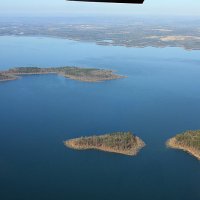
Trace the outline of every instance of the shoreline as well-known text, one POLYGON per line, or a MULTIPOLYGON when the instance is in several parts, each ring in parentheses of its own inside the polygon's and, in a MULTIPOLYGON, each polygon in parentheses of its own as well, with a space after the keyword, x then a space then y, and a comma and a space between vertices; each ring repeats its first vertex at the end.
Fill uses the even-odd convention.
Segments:
POLYGON ((20 79, 18 78, 12 78, 14 79, 11 78, 9 79, 4 79, 0 80, 0 82, 1 82, 14 81, 20 79))
POLYGON ((9 74, 5 72, 0 72, 0 82, 3 82, 12 81, 16 80, 20 78, 19 76, 15 76, 14 74, 9 74))
POLYGON ((104 42, 104 40, 97 41, 95 40, 90 40, 78 38, 74 38, 63 36, 44 35, 16 35, 18 34, 14 35, 7 34, 3 35, 3 33, 0 37, 15 37, 19 38, 21 37, 25 37, 30 38, 28 37, 39 38, 50 38, 54 39, 67 40, 75 42, 89 43, 94 44, 98 46, 107 46, 118 47, 131 48, 135 48, 139 49, 148 48, 150 47, 158 49, 169 48, 178 48, 182 49, 186 51, 200 51, 200 48, 198 47, 190 47, 179 45, 174 45, 170 44, 162 45, 149 44, 143 45, 144 44, 137 45, 139 44, 135 45, 134 44, 130 45, 121 43, 108 43, 104 42))
POLYGON ((193 156, 199 160, 200 160, 200 152, 197 150, 193 148, 183 144, 181 144, 178 142, 177 142, 176 138, 172 137, 174 138, 169 139, 166 143, 166 146, 169 148, 175 149, 182 150, 187 153, 193 156))
POLYGON ((99 82, 108 81, 120 79, 127 78, 127 76, 117 75, 115 76, 117 77, 106 78, 99 80, 98 80, 94 78, 95 79, 90 79, 82 77, 78 77, 71 75, 72 76, 68 75, 60 75, 62 76, 69 79, 78 81, 83 82, 95 83, 96 81, 96 83, 99 82))

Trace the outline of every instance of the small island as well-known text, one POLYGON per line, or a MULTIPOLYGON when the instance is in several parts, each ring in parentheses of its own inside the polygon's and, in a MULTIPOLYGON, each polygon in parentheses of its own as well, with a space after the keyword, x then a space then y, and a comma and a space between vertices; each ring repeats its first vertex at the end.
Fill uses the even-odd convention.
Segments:
POLYGON ((65 145, 70 148, 78 150, 100 150, 102 151, 115 153, 127 155, 132 156, 136 155, 145 145, 145 143, 138 137, 134 135, 130 132, 117 132, 115 133, 114 133, 102 135, 86 137, 77 138, 68 140, 64 142, 65 145))
POLYGON ((99 69, 95 68, 90 68, 70 67, 51 67, 47 68, 31 67, 18 67, 16 68, 10 69, 7 71, 0 72, 0 81, 3 81, 14 80, 23 75, 29 75, 48 74, 56 74, 75 80, 77 80, 85 82, 95 82, 125 78, 125 77, 120 75, 114 74, 112 70, 99 69))
POLYGON ((179 134, 172 138, 167 141, 167 146, 171 148, 178 149, 185 151, 196 157, 196 158, 200 160, 200 130, 190 131, 192 130, 179 134))

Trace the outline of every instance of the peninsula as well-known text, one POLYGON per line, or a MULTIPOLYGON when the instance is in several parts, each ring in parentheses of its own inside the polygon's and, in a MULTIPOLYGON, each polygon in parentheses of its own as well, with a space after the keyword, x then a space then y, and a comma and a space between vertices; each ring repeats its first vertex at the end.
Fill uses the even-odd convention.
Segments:
POLYGON ((127 155, 132 156, 136 155, 139 151, 141 149, 145 146, 145 143, 138 137, 134 135, 130 132, 117 132, 115 133, 107 134, 103 135, 86 137, 77 138, 68 140, 64 142, 65 145, 70 148, 78 150, 100 150, 102 151, 115 153, 127 155))
POLYGON ((167 146, 171 148, 178 149, 185 151, 196 157, 196 158, 200 160, 200 130, 193 131, 189 130, 191 131, 187 131, 181 134, 179 134, 172 138, 167 141, 167 146))
POLYGON ((7 81, 16 80, 18 77, 8 73, 1 73, 0 71, 0 81, 7 81))
POLYGON ((36 74, 34 75, 41 74, 56 74, 75 80, 77 80, 85 82, 96 82, 124 78, 125 76, 114 74, 112 70, 99 69, 95 68, 86 68, 74 67, 70 67, 66 66, 68 67, 51 67, 47 68, 31 67, 19 67, 10 69, 7 71, 0 72, 0 81, 5 81, 14 80, 23 75, 31 75, 36 74))

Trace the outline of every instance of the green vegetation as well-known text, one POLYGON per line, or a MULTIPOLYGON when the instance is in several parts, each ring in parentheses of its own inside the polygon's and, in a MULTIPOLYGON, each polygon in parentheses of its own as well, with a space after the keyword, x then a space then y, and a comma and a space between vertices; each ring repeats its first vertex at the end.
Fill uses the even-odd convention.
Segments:
POLYGON ((13 68, 8 70, 9 73, 14 74, 21 74, 25 73, 24 74, 28 73, 32 74, 30 73, 41 73, 45 71, 48 72, 47 70, 43 70, 42 68, 34 67, 16 67, 18 68, 13 68))
MULTIPOLYGON (((68 78, 81 81, 90 82, 96 82, 101 81, 117 79, 125 77, 115 74, 114 74, 112 70, 108 70, 92 68, 69 67, 53 67, 47 68, 29 67, 16 67, 18 68, 8 69, 10 70, 4 72, 4 75, 11 76, 19 75, 34 74, 48 74, 53 73, 61 75, 67 78, 68 78)), ((4 81, 3 77, 0 76, 0 80, 4 81)))
POLYGON ((200 130, 193 131, 189 130, 191 131, 187 131, 181 134, 176 135, 175 137, 178 143, 183 144, 188 146, 193 147, 196 149, 200 150, 200 130))
POLYGON ((71 148, 79 150, 94 149, 123 154, 130 155, 136 155, 139 150, 144 147, 145 144, 142 140, 135 136, 130 132, 118 132, 114 133, 96 136, 84 137, 73 139, 65 141, 65 145, 71 148))
POLYGON ((167 141, 167 145, 172 148, 181 149, 190 153, 199 159, 200 159, 200 130, 190 131, 192 130, 188 131, 187 131, 181 134, 179 134, 167 141))

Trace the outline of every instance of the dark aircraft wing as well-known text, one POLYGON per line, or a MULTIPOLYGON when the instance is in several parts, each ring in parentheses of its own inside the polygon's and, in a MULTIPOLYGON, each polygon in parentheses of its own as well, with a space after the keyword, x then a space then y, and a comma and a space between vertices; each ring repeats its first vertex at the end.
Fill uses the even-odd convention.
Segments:
POLYGON ((145 1, 143 0, 70 0, 68 1, 73 1, 88 2, 97 2, 112 3, 124 3, 137 4, 141 4, 145 1))

